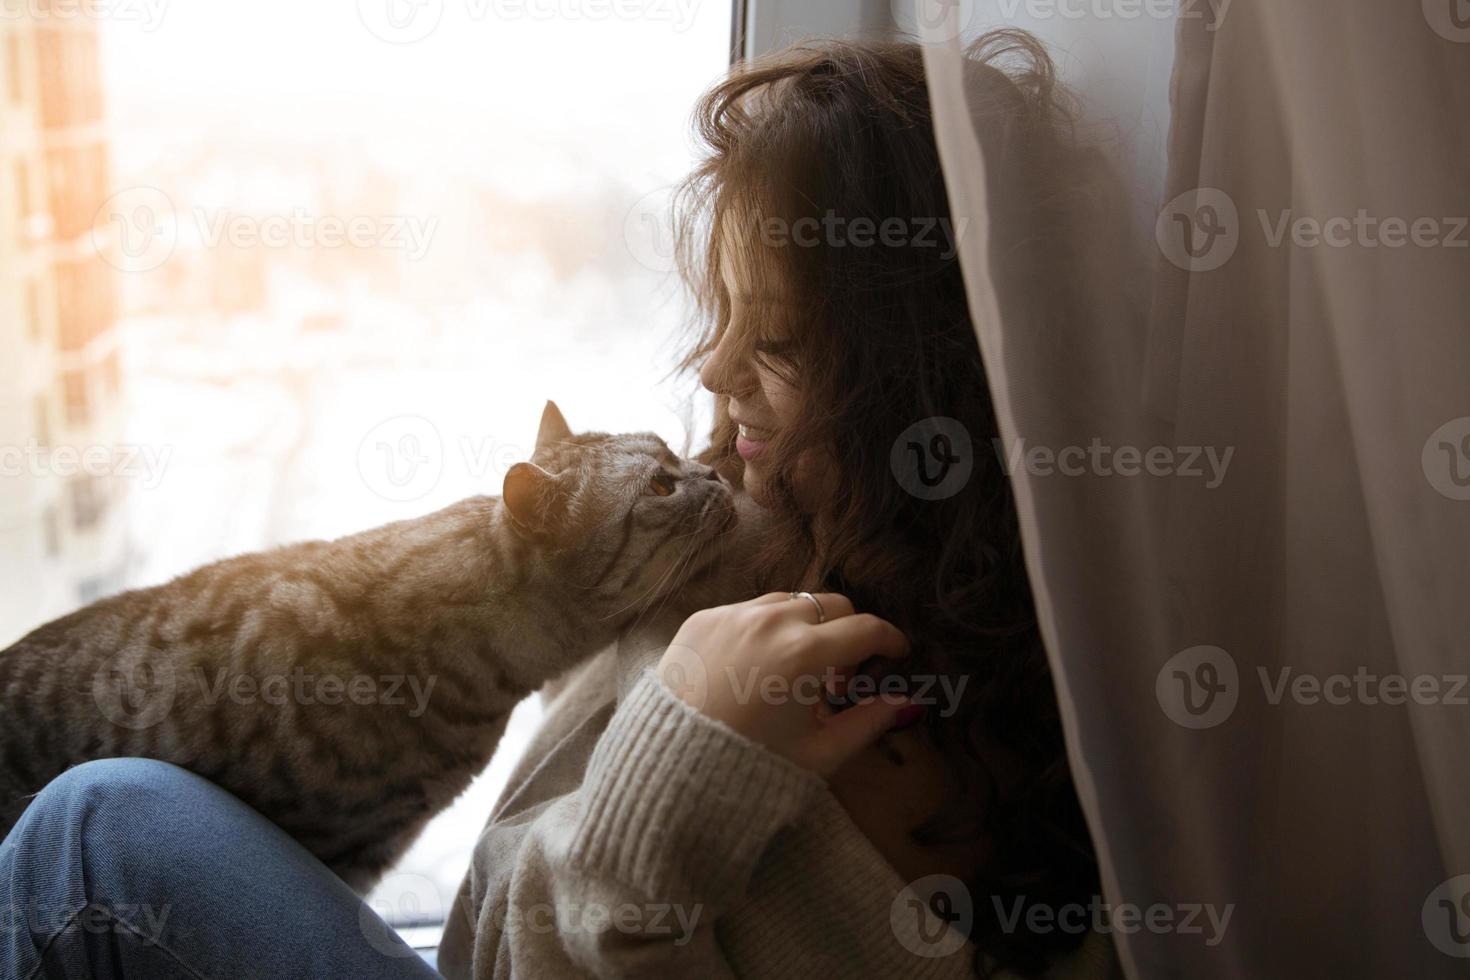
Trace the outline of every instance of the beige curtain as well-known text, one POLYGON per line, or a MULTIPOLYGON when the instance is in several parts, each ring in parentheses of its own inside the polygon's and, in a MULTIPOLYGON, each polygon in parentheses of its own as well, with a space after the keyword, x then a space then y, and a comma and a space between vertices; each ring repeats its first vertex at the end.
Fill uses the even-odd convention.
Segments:
POLYGON ((1137 977, 1441 977, 1470 975, 1470 517, 1470 3, 1463 0, 1243 0, 1173 4, 1170 16, 1148 3, 921 3, 917 13, 952 207, 974 230, 960 241, 972 312, 994 393, 1075 770, 1100 853, 1108 907, 1125 970, 1137 977), (1111 161, 1069 255, 1060 251, 1050 284, 1003 277, 1003 189, 987 184, 986 148, 971 124, 979 108, 962 61, 965 41, 1002 23, 1033 29, 1052 45, 1065 79, 1084 100, 1083 134, 1111 161), (1038 317, 1042 288, 1076 297, 1072 317, 1038 317))

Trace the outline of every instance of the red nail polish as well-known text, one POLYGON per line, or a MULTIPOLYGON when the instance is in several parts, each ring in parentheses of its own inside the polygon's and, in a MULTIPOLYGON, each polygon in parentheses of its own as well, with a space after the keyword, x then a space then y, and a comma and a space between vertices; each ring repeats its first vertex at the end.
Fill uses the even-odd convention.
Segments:
POLYGON ((922 718, 926 710, 926 705, 912 704, 899 710, 896 714, 894 723, 890 730, 894 731, 905 729, 914 725, 922 718))

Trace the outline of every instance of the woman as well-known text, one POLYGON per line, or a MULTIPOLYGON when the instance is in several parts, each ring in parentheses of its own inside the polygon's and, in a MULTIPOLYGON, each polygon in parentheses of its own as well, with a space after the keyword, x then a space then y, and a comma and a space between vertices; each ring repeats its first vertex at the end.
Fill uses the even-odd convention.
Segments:
MULTIPOLYGON (((919 49, 898 43, 801 47, 739 70, 705 97, 695 119, 709 153, 681 195, 683 272, 699 300, 703 327, 688 358, 718 402, 709 459, 774 518, 762 598, 649 622, 557 688, 546 721, 481 838, 446 931, 439 964, 448 976, 802 976, 818 971, 844 976, 1107 975, 1113 967, 1107 943, 1064 917, 1099 890, 1093 852, 1068 773, 1056 706, 1025 575, 1016 517, 1000 459, 986 450, 997 433, 965 297, 932 128, 919 49)), ((273 827, 203 780, 156 763, 122 760, 81 766, 47 787, 0 856, 14 909, 38 904, 20 885, 41 873, 26 862, 66 861, 47 899, 60 914, 92 909, 122 930, 150 935, 117 909, 177 909, 183 926, 160 924, 149 943, 127 943, 75 924, 57 930, 44 969, 104 976, 429 976, 348 890, 273 827)), ((1000 205, 992 235, 1003 277, 1035 275, 1066 197, 1047 186, 1067 171, 1066 122, 1048 60, 1025 34, 983 38, 969 63, 1000 205)))

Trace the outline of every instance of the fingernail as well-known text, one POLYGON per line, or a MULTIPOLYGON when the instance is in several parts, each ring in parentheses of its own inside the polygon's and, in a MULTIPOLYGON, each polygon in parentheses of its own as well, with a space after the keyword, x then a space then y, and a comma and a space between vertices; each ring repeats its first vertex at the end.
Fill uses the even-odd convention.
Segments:
POLYGON ((926 705, 912 704, 901 709, 896 713, 894 723, 890 730, 901 730, 913 726, 925 715, 926 705))

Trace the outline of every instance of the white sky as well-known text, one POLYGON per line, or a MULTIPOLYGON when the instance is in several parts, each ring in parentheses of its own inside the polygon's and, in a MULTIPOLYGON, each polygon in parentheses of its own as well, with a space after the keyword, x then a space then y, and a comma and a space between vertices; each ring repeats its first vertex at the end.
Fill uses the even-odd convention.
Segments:
POLYGON ((634 183, 676 178, 687 163, 691 74, 712 82, 727 53, 730 24, 729 0, 272 0, 226 3, 215 0, 111 0, 115 14, 105 23, 105 69, 112 121, 122 134, 181 109, 219 111, 226 119, 246 115, 251 129, 265 137, 352 135, 394 145, 374 148, 375 155, 397 151, 410 166, 453 147, 472 159, 495 150, 494 144, 579 133, 591 153, 612 140, 618 149, 604 161, 626 171, 631 161, 644 172, 622 174, 634 183), (392 44, 374 35, 367 24, 382 26, 389 3, 410 14, 415 3, 423 5, 410 25, 429 24, 438 11, 437 28, 416 43, 392 44), (637 11, 641 16, 567 16, 581 11, 637 11))

